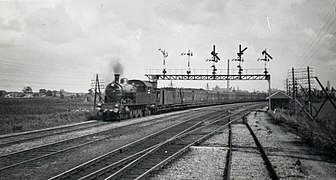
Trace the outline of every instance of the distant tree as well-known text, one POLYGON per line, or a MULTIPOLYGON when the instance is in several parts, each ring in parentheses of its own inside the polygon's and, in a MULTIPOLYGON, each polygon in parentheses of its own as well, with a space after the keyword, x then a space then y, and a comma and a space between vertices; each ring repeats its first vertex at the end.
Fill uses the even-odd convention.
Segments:
POLYGON ((39 92, 40 94, 44 94, 45 95, 47 91, 46 89, 39 89, 39 92))
POLYGON ((65 96, 64 95, 63 91, 60 91, 60 99, 64 99, 65 96))
POLYGON ((25 93, 19 93, 21 92, 17 93, 17 97, 24 97, 25 95, 25 93))
POLYGON ((45 94, 47 96, 53 96, 53 92, 51 90, 47 90, 45 94))
POLYGON ((89 89, 88 92, 89 95, 93 95, 94 93, 92 89, 89 89))
POLYGON ((30 86, 26 86, 28 87, 25 87, 22 89, 23 93, 32 93, 33 92, 31 87, 30 86))
POLYGON ((6 95, 6 91, 2 90, 0 90, 0 98, 2 98, 6 95))
POLYGON ((53 90, 53 96, 56 97, 57 97, 57 92, 59 91, 53 90))

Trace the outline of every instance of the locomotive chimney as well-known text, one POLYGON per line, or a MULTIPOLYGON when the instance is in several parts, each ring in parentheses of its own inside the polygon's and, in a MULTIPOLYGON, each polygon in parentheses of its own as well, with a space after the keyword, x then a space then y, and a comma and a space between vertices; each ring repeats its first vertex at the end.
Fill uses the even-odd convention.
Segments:
POLYGON ((120 74, 115 74, 115 83, 119 83, 119 80, 120 74))

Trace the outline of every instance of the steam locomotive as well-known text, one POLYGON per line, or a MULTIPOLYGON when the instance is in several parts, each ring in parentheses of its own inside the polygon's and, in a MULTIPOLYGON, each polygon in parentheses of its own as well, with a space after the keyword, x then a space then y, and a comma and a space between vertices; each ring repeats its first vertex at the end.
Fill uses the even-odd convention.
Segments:
POLYGON ((120 75, 115 73, 115 81, 107 85, 105 92, 105 100, 103 104, 98 105, 99 113, 104 120, 118 120, 137 117, 146 116, 151 114, 179 109, 186 109, 186 108, 220 104, 237 102, 260 101, 266 101, 266 93, 254 93, 232 92, 222 92, 208 91, 203 89, 185 88, 173 88, 169 87, 161 88, 157 88, 157 84, 155 82, 151 82, 138 80, 128 80, 124 78, 119 82, 120 75))

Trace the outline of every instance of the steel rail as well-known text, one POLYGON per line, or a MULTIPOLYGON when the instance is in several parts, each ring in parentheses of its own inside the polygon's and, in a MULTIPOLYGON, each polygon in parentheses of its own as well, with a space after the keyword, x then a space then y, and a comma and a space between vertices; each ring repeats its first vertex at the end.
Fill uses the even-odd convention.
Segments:
MULTIPOLYGON (((128 171, 129 171, 140 163, 144 161, 155 153, 159 152, 159 151, 168 146, 173 144, 179 140, 181 140, 187 136, 193 134, 191 133, 195 133, 194 136, 200 135, 203 136, 190 144, 190 146, 180 147, 175 147, 178 149, 182 149, 168 158, 161 163, 154 165, 156 164, 149 164, 146 166, 154 166, 147 171, 142 175, 139 176, 139 178, 145 177, 153 171, 158 169, 162 167, 162 163, 164 163, 172 161, 172 158, 175 157, 182 152, 184 152, 192 145, 201 143, 202 141, 211 136, 220 130, 226 127, 227 123, 226 122, 224 126, 222 125, 221 124, 220 128, 211 130, 209 127, 213 125, 214 126, 216 127, 215 123, 219 123, 226 119, 230 117, 228 115, 227 117, 219 119, 193 130, 182 135, 178 137, 170 139, 166 141, 161 143, 158 147, 154 148, 148 152, 132 162, 116 172, 105 179, 115 179, 119 178, 123 175, 128 171), (210 133, 206 133, 205 137, 202 133, 198 134, 195 132, 200 131, 201 129, 205 130, 210 131, 210 133)), ((136 177, 132 177, 130 178, 134 178, 136 177)), ((241 113, 242 111, 238 112, 241 113)), ((167 151, 164 152, 167 153, 167 151)))
MULTIPOLYGON (((235 119, 231 121, 231 120, 213 131, 204 135, 198 139, 189 144, 177 152, 167 158, 159 163, 139 176, 135 178, 137 180, 144 179, 149 176, 154 172, 162 168, 171 162, 178 157, 182 155, 189 150, 191 146, 199 144, 211 137, 218 132, 222 130, 231 124, 231 123, 240 119, 240 117, 239 117, 235 119)), ((236 115, 240 113, 240 112, 236 114, 236 115)))
MULTIPOLYGON (((128 160, 132 160, 132 161, 136 158, 157 147, 161 144, 159 143, 160 144, 156 144, 153 146, 141 151, 141 153, 137 153, 133 155, 129 156, 126 158, 120 161, 108 166, 104 168, 94 172, 84 177, 80 178, 80 180, 89 179, 97 178, 96 175, 99 174, 103 174, 100 172, 105 171, 107 171, 114 166, 115 167, 119 166, 121 162, 122 163, 123 163, 128 160)), ((204 123, 202 122, 200 122, 196 124, 177 134, 170 138, 175 138, 187 132, 191 131, 191 130, 200 126, 204 123)))
MULTIPOLYGON (((103 137, 99 139, 90 141, 85 141, 87 140, 83 139, 91 136, 96 136, 99 134, 104 134, 116 130, 114 129, 108 129, 110 130, 105 130, 97 133, 93 133, 78 137, 65 140, 54 143, 51 143, 29 149, 0 156, 0 159, 8 158, 12 158, 11 162, 12 164, 1 167, 0 170, 1 171, 17 166, 31 162, 48 157, 52 155, 59 154, 70 150, 90 144, 98 142, 112 137, 116 135, 114 134, 109 136, 103 137), (67 148, 64 148, 60 150, 53 150, 47 149, 44 154, 41 155, 43 149, 46 148, 51 148, 56 145, 58 145, 64 143, 70 143, 73 141, 81 139, 79 140, 85 140, 84 143, 80 143, 77 145, 72 146, 67 148), (26 153, 33 153, 35 152, 39 152, 37 153, 37 157, 30 158, 29 156, 27 160, 25 160, 21 161, 12 163, 15 159, 13 159, 21 156, 22 157, 27 157, 26 153)), ((127 126, 123 126, 123 128, 126 128, 136 124, 140 124, 142 122, 138 122, 138 123, 126 125, 127 126)), ((203 112, 199 112, 200 116, 204 115, 204 113, 203 112)), ((185 115, 183 116, 188 116, 189 114, 189 113, 185 115)))
POLYGON ((84 124, 94 123, 97 121, 93 120, 92 121, 88 121, 81 123, 71 124, 58 127, 53 127, 42 129, 29 131, 16 133, 13 133, 0 135, 0 140, 6 138, 10 138, 23 135, 38 133, 40 132, 53 130, 61 128, 65 128, 79 125, 84 124))
POLYGON ((279 180, 279 178, 274 168, 274 167, 270 161, 265 151, 264 150, 263 146, 262 146, 257 137, 248 123, 246 122, 245 124, 249 130, 259 150, 261 154, 262 158, 266 164, 266 167, 271 177, 271 179, 275 180, 279 180))
MULTIPOLYGON (((30 137, 16 140, 0 143, 0 147, 8 146, 14 144, 20 143, 32 140, 50 136, 66 133, 72 132, 74 131, 78 131, 86 129, 93 128, 106 125, 106 123, 102 123, 97 121, 91 122, 96 124, 81 124, 76 126, 85 126, 85 127, 78 127, 74 126, 62 128, 60 128, 48 130, 37 132, 33 132, 28 134, 11 136, 5 138, 17 138, 17 136, 25 136, 35 134, 37 134, 37 136, 30 137), (36 133, 42 133, 41 132, 46 134, 39 135, 36 133), (55 132, 46 133, 50 131, 57 131, 55 132), (90 126, 86 126, 84 125, 88 125, 90 126)), ((4 139, 3 137, 2 139, 4 139)))
MULTIPOLYGON (((229 117, 229 121, 225 124, 221 126, 212 132, 211 132, 208 134, 207 134, 195 141, 185 147, 172 155, 150 169, 146 171, 146 172, 135 178, 137 180, 144 179, 152 174, 156 171, 162 168, 171 162, 179 156, 184 155, 182 154, 186 152, 191 149, 189 148, 193 145, 196 145, 201 143, 203 142, 218 132, 229 126, 231 126, 232 123, 239 120, 240 119, 246 115, 240 115, 239 117, 234 119, 235 120, 231 120, 231 116, 229 117)), ((247 111, 249 111, 249 109, 247 109, 234 114, 236 116, 242 112, 247 111)), ((194 131, 196 131, 195 129, 194 131)))
MULTIPOLYGON (((94 166, 104 160, 111 158, 117 154, 120 153, 126 152, 126 151, 143 142, 153 138, 158 135, 168 131, 169 130, 173 130, 173 128, 180 128, 181 125, 186 123, 188 122, 184 122, 180 123, 164 129, 160 131, 147 136, 136 141, 128 144, 111 152, 105 154, 73 168, 69 170, 51 178, 50 179, 50 180, 59 179, 67 179, 71 178, 71 176, 76 174, 77 172, 84 171, 92 166, 94 166)), ((135 157, 142 154, 143 153, 138 153, 132 154, 131 152, 131 155, 119 161, 109 165, 101 169, 95 171, 81 178, 87 179, 85 178, 87 178, 91 179, 106 173, 107 172, 119 166, 121 165, 119 164, 124 164, 130 160, 134 160, 135 157)), ((193 125, 188 127, 187 129, 183 128, 181 129, 186 129, 180 132, 172 137, 179 136, 184 133, 202 125, 207 119, 210 119, 219 115, 216 113, 211 116, 204 119, 200 119, 199 122, 195 122, 193 125)), ((157 146, 158 143, 162 141, 161 139, 159 142, 148 148, 147 147, 147 151, 157 146)), ((140 150, 140 152, 144 152, 146 151, 140 150)))
POLYGON ((228 126, 229 130, 228 145, 228 149, 226 159, 224 173, 224 180, 229 180, 230 178, 231 172, 232 156, 232 134, 231 121, 228 126))

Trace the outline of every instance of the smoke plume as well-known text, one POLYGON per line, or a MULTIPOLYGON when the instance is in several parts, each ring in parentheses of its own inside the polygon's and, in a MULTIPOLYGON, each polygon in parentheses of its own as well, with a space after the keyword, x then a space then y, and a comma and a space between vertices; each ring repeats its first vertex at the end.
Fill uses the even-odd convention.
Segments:
POLYGON ((123 76, 124 68, 119 57, 114 57, 110 59, 109 58, 107 68, 103 68, 105 69, 103 73, 104 80, 108 83, 114 81, 114 74, 120 74, 120 78, 121 77, 123 76))
POLYGON ((117 73, 118 74, 122 74, 123 73, 123 69, 124 69, 122 64, 119 62, 111 62, 110 65, 111 68, 112 66, 114 74, 117 73))

